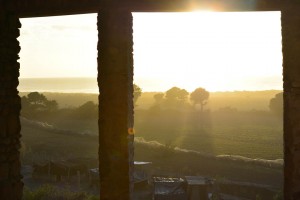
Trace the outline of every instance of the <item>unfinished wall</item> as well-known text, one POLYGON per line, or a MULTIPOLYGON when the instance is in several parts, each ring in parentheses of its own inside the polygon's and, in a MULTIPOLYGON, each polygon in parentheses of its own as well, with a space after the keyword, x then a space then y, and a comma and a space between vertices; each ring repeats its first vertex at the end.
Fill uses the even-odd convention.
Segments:
POLYGON ((286 200, 300 200, 300 11, 300 4, 294 4, 287 4, 282 11, 282 24, 283 64, 284 86, 284 154, 285 158, 284 177, 284 195, 286 200))
MULTIPOLYGON (((99 147, 101 199, 120 199, 125 200, 130 199, 133 159, 133 137, 131 129, 133 125, 132 86, 133 66, 132 53, 132 16, 128 10, 114 9, 102 7, 98 17, 99 42, 98 47, 99 54, 98 59, 98 81, 101 95, 99 105, 100 114, 99 119, 99 147)), ((84 1, 85 8, 77 5, 84 0, 73 1, 55 0, 44 1, 36 0, 0 0, 0 200, 7 200, 21 199, 23 185, 21 181, 19 156, 20 140, 20 123, 19 119, 20 107, 20 100, 17 89, 19 72, 18 54, 20 49, 17 39, 19 35, 20 22, 12 11, 19 11, 18 15, 27 17, 83 13, 95 11, 98 4, 97 0, 84 1), (8 3, 9 10, 4 7, 4 2, 8 3)), ((282 26, 284 65, 284 132, 285 166, 284 170, 285 178, 284 194, 286 200, 300 199, 300 54, 300 6, 296 5, 299 0, 261 0, 259 5, 265 5, 257 10, 269 10, 269 2, 288 2, 282 8, 282 26)), ((179 0, 169 5, 171 1, 155 1, 155 5, 151 4, 153 11, 163 11, 165 7, 174 6, 173 10, 179 10, 183 7, 179 4, 186 1, 179 0)), ((134 7, 141 9, 138 11, 147 11, 149 1, 138 1, 139 5, 134 7)), ((278 5, 271 4, 270 11, 278 5)), ((124 6, 129 7, 130 3, 124 2, 124 6)))
POLYGON ((18 18, 11 12, 4 8, 2 1, 0 4, 0 200, 14 200, 21 199, 23 185, 21 181, 20 168, 20 156, 19 152, 20 146, 20 122, 19 117, 21 104, 17 89, 19 73, 19 64, 17 61, 19 58, 18 54, 20 50, 19 43, 17 39, 19 36, 19 29, 21 25, 18 18))
POLYGON ((99 101, 99 143, 100 183, 100 193, 101 199, 120 200, 129 200, 131 194, 132 188, 131 184, 133 164, 133 133, 132 129, 133 125, 133 59, 132 50, 133 52, 132 30, 132 16, 130 11, 118 9, 106 8, 101 10, 98 15, 98 34, 99 38, 98 47, 98 83, 100 92, 99 101))

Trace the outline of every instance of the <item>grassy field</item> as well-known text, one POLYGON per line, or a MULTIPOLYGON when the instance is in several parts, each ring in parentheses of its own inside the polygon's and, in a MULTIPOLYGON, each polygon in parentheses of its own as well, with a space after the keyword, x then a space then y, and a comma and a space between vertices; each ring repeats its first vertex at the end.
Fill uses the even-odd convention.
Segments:
POLYGON ((245 127, 245 130, 231 127, 218 127, 214 129, 212 134, 204 132, 178 131, 172 131, 172 133, 165 132, 163 133, 156 129, 155 132, 161 132, 158 134, 152 134, 153 130, 142 129, 137 132, 143 131, 143 134, 136 134, 149 140, 155 140, 165 144, 169 144, 178 147, 207 153, 215 155, 238 155, 252 158, 275 159, 283 158, 283 151, 282 134, 277 130, 275 130, 271 127, 245 127), (169 135, 162 135, 167 134, 169 135))
MULTIPOLYGON (((280 191, 283 183, 283 174, 281 165, 270 165, 259 162, 251 162, 240 159, 235 159, 234 155, 243 156, 248 158, 271 159, 269 160, 282 159, 283 155, 283 123, 281 118, 269 112, 268 107, 269 100, 280 91, 264 91, 260 92, 237 92, 211 93, 211 98, 203 113, 191 108, 181 109, 153 108, 153 93, 143 93, 137 104, 135 111, 135 131, 137 139, 135 143, 135 160, 152 162, 151 169, 151 174, 176 176, 195 175, 207 176, 219 180, 229 180, 262 184, 271 185, 280 191), (233 155, 225 158, 218 155, 233 155)), ((22 122, 22 164, 24 165, 51 160, 55 160, 85 157, 91 158, 97 162, 98 150, 98 121, 97 116, 88 119, 72 114, 72 110, 88 101, 97 102, 98 94, 79 94, 45 93, 48 99, 57 101, 62 109, 44 116, 33 115, 33 119, 50 124, 57 130, 69 130, 74 132, 54 131, 39 128, 22 122), (74 133, 87 133, 90 135, 71 134, 74 133)), ((93 167, 97 167, 96 162, 93 167)))
POLYGON ((23 125, 21 130, 23 147, 22 151, 24 156, 23 159, 24 164, 29 164, 33 162, 40 162, 47 161, 52 159, 55 160, 72 158, 77 157, 87 157, 96 158, 98 150, 98 141, 96 137, 91 138, 91 137, 76 135, 61 134, 43 130, 25 125, 23 125))
POLYGON ((164 111, 151 115, 144 111, 136 111, 135 123, 136 131, 136 135, 144 138, 148 140, 154 140, 164 144, 207 153, 215 155, 238 155, 252 158, 275 159, 283 158, 283 131, 282 120, 275 116, 268 113, 249 112, 239 113, 241 112, 231 114, 212 112, 209 121, 202 124, 190 113, 185 113, 177 111, 168 112, 164 111))
MULTIPOLYGON (((278 188, 282 186, 282 168, 274 168, 240 161, 226 160, 222 160, 193 153, 177 151, 172 148, 162 146, 149 143, 137 142, 135 144, 135 160, 144 161, 150 161, 153 163, 152 168, 152 174, 169 175, 203 175, 220 179, 226 179, 249 182, 272 185, 278 188)), ((23 124, 21 133, 23 146, 22 151, 23 155, 22 164, 31 164, 34 162, 41 162, 50 160, 54 160, 83 157, 97 158, 98 154, 98 141, 97 136, 83 136, 77 135, 61 134, 28 126, 23 124)))
MULTIPOLYGON (((283 125, 282 120, 273 115, 261 116, 251 113, 255 116, 249 116, 249 113, 244 113, 245 116, 236 116, 231 119, 226 115, 216 114, 212 113, 212 118, 209 125, 196 122, 194 123, 181 113, 161 114, 157 117, 149 115, 147 111, 136 110, 135 115, 135 128, 136 136, 145 138, 147 140, 153 140, 165 144, 178 147, 207 153, 215 155, 239 155, 251 158, 276 159, 283 158, 283 125)), ((58 116, 53 119, 48 119, 47 122, 54 125, 58 128, 97 135, 98 131, 97 119, 87 120, 70 119, 58 116)))
MULTIPOLYGON (((192 110, 155 110, 150 108, 154 102, 153 93, 148 92, 142 94, 137 103, 135 111, 135 125, 136 135, 144 138, 148 140, 154 140, 167 145, 203 152, 215 155, 239 155, 251 158, 278 159, 283 157, 283 120, 268 111, 269 100, 281 91, 271 90, 269 91, 261 91, 219 92, 211 93, 209 101, 205 108, 207 112, 203 118, 192 110)), ((52 124, 61 129, 98 134, 98 129, 97 118, 88 120, 70 118, 70 110, 63 110, 58 113, 36 119, 52 124)), ((88 101, 92 101, 97 102, 98 94, 55 93, 44 93, 47 98, 56 100, 61 107, 77 107, 88 101)), ((27 94, 21 92, 21 96, 27 94)))

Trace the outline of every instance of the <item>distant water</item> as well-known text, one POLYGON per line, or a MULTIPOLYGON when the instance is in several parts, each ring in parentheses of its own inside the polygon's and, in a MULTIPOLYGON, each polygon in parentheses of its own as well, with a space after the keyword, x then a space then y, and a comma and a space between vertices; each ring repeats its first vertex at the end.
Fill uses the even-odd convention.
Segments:
POLYGON ((96 78, 21 78, 20 80, 19 78, 19 83, 18 90, 21 92, 30 92, 34 91, 41 92, 49 92, 70 93, 97 93, 99 92, 96 78))

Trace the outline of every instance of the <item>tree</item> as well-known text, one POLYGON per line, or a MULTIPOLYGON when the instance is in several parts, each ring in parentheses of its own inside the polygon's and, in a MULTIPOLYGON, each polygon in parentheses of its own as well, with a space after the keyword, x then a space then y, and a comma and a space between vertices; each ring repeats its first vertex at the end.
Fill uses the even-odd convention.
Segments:
POLYGON ((142 94, 142 90, 138 85, 134 84, 133 83, 134 91, 134 95, 133 93, 134 97, 133 99, 134 103, 135 105, 138 99, 141 95, 142 94))
POLYGON ((54 100, 49 100, 45 102, 45 105, 48 111, 54 111, 58 109, 58 103, 54 100))
POLYGON ((167 91, 166 92, 166 99, 170 100, 174 100, 185 101, 187 98, 189 93, 184 89, 181 89, 177 87, 173 87, 167 91))
POLYGON ((163 101, 164 95, 164 93, 157 93, 152 97, 155 99, 155 103, 158 104, 159 104, 163 101))
POLYGON ((172 88, 166 91, 166 99, 171 100, 176 100, 178 96, 178 92, 179 93, 181 89, 177 87, 172 87, 172 88))
POLYGON ((37 109, 45 107, 46 105, 47 100, 45 96, 44 95, 37 92, 32 92, 27 95, 27 99, 29 103, 30 104, 37 109))
POLYGON ((28 96, 23 96, 21 99, 22 106, 22 110, 26 112, 47 111, 54 111, 58 109, 58 103, 54 100, 48 100, 43 94, 36 92, 32 92, 27 95, 28 96))
POLYGON ((198 104, 200 104, 201 108, 201 112, 203 112, 203 108, 207 103, 207 101, 209 97, 209 92, 205 90, 206 89, 200 87, 200 88, 195 89, 190 95, 190 99, 193 103, 194 106, 198 104))
POLYGON ((283 116, 283 92, 276 94, 274 98, 271 99, 269 103, 269 107, 270 111, 279 116, 283 116))
POLYGON ((30 104, 28 100, 27 96, 23 96, 22 95, 21 100, 22 109, 28 109, 30 106, 30 104))
POLYGON ((189 94, 185 89, 181 89, 177 87, 173 87, 167 91, 166 92, 166 101, 167 105, 172 107, 180 105, 184 105, 184 104, 186 101, 189 94))
POLYGON ((98 116, 98 105, 96 104, 92 101, 87 101, 87 102, 83 104, 74 110, 74 117, 78 118, 79 119, 96 119, 98 116))
POLYGON ((187 100, 189 94, 185 89, 181 89, 179 92, 177 97, 179 101, 184 102, 187 100))

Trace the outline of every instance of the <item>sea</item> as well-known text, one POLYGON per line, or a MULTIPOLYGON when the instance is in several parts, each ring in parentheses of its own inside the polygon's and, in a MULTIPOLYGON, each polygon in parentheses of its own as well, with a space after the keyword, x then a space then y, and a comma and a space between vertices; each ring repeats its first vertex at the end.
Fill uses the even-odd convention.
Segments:
POLYGON ((97 82, 97 78, 21 78, 19 79, 19 83, 18 90, 21 92, 34 92, 32 91, 41 92, 48 92, 69 93, 99 93, 98 85, 97 82))

